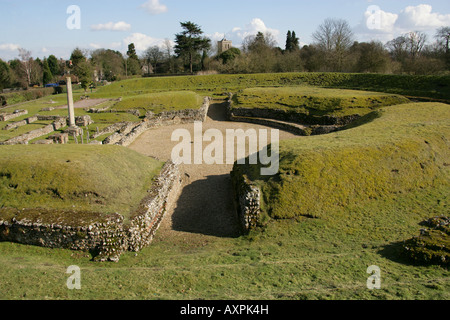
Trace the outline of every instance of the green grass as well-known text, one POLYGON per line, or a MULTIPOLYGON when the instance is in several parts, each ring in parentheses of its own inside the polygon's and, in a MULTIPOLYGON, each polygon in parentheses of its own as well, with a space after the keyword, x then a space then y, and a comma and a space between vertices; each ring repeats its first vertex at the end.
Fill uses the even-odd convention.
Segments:
POLYGON ((142 115, 149 111, 158 114, 164 111, 174 111, 186 109, 200 109, 203 100, 201 96, 191 91, 175 91, 173 92, 166 92, 145 94, 133 96, 127 96, 124 98, 114 106, 114 110, 122 111, 134 109, 140 110, 142 115))
POLYGON ((337 116, 343 116, 357 114, 363 116, 383 106, 395 105, 410 102, 410 101, 402 96, 363 91, 335 89, 328 89, 306 86, 298 86, 296 87, 281 87, 251 88, 240 91, 234 97, 234 108, 250 108, 271 109, 280 110, 314 116, 322 116, 326 115, 337 116))
POLYGON ((306 85, 329 88, 362 90, 430 98, 450 100, 450 76, 421 76, 399 75, 329 73, 274 73, 270 74, 224 75, 190 76, 134 79, 117 82, 99 89, 90 97, 121 97, 155 92, 189 90, 208 96, 220 96, 228 92, 236 92, 242 89, 257 87, 291 86, 306 85))
MULTIPOLYGON (((270 181, 258 178, 255 167, 248 172, 264 189, 269 197, 274 189, 287 193, 273 202, 265 202, 265 209, 269 211, 281 200, 284 210, 272 211, 272 215, 291 219, 271 219, 265 228, 238 238, 225 238, 185 233, 173 238, 157 236, 152 244, 137 254, 125 252, 117 264, 100 264, 92 261, 89 253, 35 247, 11 243, 0 243, 0 299, 67 299, 71 300, 132 299, 147 300, 170 299, 225 299, 229 300, 266 299, 375 299, 450 300, 450 285, 448 269, 435 265, 430 266, 416 265, 401 254, 401 242, 418 234, 420 222, 433 216, 448 215, 448 162, 444 164, 443 158, 448 159, 448 106, 439 104, 419 104, 388 107, 368 115, 371 122, 359 127, 321 137, 304 137, 282 143, 281 175, 270 181), (74 264, 81 268, 81 290, 68 290, 66 268, 74 264), (366 289, 367 267, 377 265, 381 270, 381 290, 366 289), (321 193, 325 204, 315 207, 311 204, 321 193), (306 200, 308 211, 297 204, 306 197, 300 191, 312 198, 306 200), (303 185, 299 171, 307 178, 308 186, 303 185), (315 218, 304 218, 302 212, 309 214, 313 210, 315 218), (394 187, 395 193, 385 190, 383 186, 394 187)), ((333 74, 272 74, 141 79, 124 81, 99 89, 98 95, 110 98, 165 91, 191 90, 200 94, 218 94, 259 86, 311 85, 359 89, 438 98, 448 97, 448 77, 425 77, 333 74)), ((112 166, 119 172, 133 169, 134 157, 129 155, 116 162, 116 156, 101 155, 98 162, 84 162, 83 167, 100 165, 112 166)), ((49 156, 47 151, 36 155, 33 164, 49 156)), ((25 148, 9 161, 28 156, 25 148)), ((64 157, 54 155, 56 164, 63 164, 64 157)), ((115 174, 110 177, 99 177, 97 188, 104 179, 114 179, 115 174)), ((23 165, 26 173, 33 167, 23 165)), ((0 178, 2 187, 7 176, 0 178)), ((136 180, 132 175, 123 180, 136 180)), ((39 185, 38 180, 26 183, 39 185)), ((0 149, 0 159, 6 149, 0 149)))
POLYGON ((118 264, 101 264, 90 261, 89 253, 34 247, 10 243, 0 243, 0 267, 1 299, 54 299, 87 300, 117 299, 122 300, 196 299, 261 300, 347 299, 390 300, 449 300, 450 284, 447 270, 439 266, 428 266, 414 265, 396 255, 397 247, 390 244, 417 234, 418 225, 427 210, 430 215, 446 212, 445 206, 436 206, 436 199, 445 197, 446 190, 438 189, 420 190, 399 196, 396 201, 379 201, 360 207, 352 207, 342 213, 341 220, 317 219, 304 219, 273 222, 261 233, 235 239, 210 237, 185 240, 177 238, 167 241, 156 240, 153 244, 136 255, 132 253, 125 253, 118 264), (381 290, 370 290, 366 289, 367 267, 377 265, 381 270, 381 290), (78 265, 81 270, 81 290, 70 290, 65 286, 69 275, 65 273, 70 265, 78 265))
POLYGON ((394 198, 401 194, 422 188, 430 188, 442 185, 448 186, 449 178, 448 161, 450 155, 446 138, 450 135, 448 124, 450 109, 448 105, 436 103, 416 103, 383 108, 378 113, 378 117, 365 125, 327 135, 283 141, 280 146, 280 169, 278 175, 271 177, 260 177, 258 166, 236 166, 262 187, 266 204, 266 213, 275 218, 292 218, 300 216, 314 216, 319 218, 330 215, 331 211, 344 208, 354 204, 377 199, 394 198))
POLYGON ((0 207, 23 208, 42 208, 60 210, 91 211, 105 213, 111 213, 118 212, 126 217, 136 209, 152 182, 152 178, 157 174, 162 167, 162 163, 146 157, 128 149, 116 146, 53 145, 48 146, 36 145, 27 146, 0 146, 0 207))

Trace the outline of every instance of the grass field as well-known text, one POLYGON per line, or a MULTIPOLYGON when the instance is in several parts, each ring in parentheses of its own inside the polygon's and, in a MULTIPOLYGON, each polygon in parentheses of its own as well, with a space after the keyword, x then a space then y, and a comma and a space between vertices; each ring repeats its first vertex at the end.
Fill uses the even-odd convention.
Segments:
POLYGON ((123 254, 118 264, 100 264, 89 261, 90 255, 86 253, 26 246, 10 243, 0 243, 0 265, 1 299, 40 299, 101 300, 105 299, 144 300, 175 299, 278 300, 354 299, 383 300, 449 300, 450 285, 447 270, 439 266, 428 266, 414 265, 398 255, 398 242, 417 234, 420 227, 416 224, 427 214, 445 214, 445 206, 436 206, 436 199, 445 199, 449 190, 436 188, 431 190, 413 192, 399 196, 395 201, 375 201, 360 207, 354 206, 342 211, 339 219, 306 219, 280 221, 269 224, 265 232, 238 238, 209 238, 198 235, 188 239, 176 238, 169 241, 157 241, 137 255, 130 253, 123 254), (372 264, 381 268, 381 290, 368 290, 366 286, 368 275, 366 271, 372 264), (69 276, 66 271, 72 264, 81 268, 81 290, 69 290, 65 284, 69 276))
POLYGON ((162 167, 162 163, 146 157, 128 149, 115 146, 108 146, 56 145, 45 146, 39 145, 20 146, 0 146, 0 207, 21 208, 43 208, 61 210, 87 211, 106 213, 118 212, 126 217, 136 209, 152 182, 152 178, 157 174, 162 167))

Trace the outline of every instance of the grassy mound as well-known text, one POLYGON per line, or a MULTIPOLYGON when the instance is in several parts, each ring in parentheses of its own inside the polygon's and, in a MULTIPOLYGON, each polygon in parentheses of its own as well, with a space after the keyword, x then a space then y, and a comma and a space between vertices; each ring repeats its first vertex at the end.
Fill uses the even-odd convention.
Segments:
POLYGON ((258 166, 237 166, 236 170, 240 170, 261 187, 263 194, 264 212, 273 218, 293 218, 301 216, 326 217, 349 206, 368 202, 379 199, 392 199, 413 190, 424 189, 436 186, 449 186, 449 163, 450 155, 448 138, 450 134, 448 123, 450 116, 449 105, 437 103, 416 103, 383 108, 379 110, 375 119, 365 125, 323 136, 316 136, 284 141, 280 143, 280 169, 278 175, 270 177, 259 176, 260 171, 258 166))
POLYGON ((45 146, 31 145, 27 146, 0 146, 0 208, 5 207, 21 209, 45 208, 58 210, 89 211, 104 213, 119 213, 127 217, 139 204, 141 200, 146 194, 154 176, 158 174, 163 164, 155 160, 148 158, 128 149, 116 146, 58 145, 45 146))
POLYGON ((280 110, 304 114, 308 116, 320 116, 329 115, 338 117, 356 114, 363 116, 380 107, 405 103, 409 102, 407 98, 397 95, 362 91, 335 89, 328 89, 306 86, 296 86, 298 87, 258 88, 251 88, 243 90, 234 96, 234 108, 255 108, 280 110))
POLYGON ((166 111, 175 111, 185 109, 199 109, 203 100, 201 96, 191 91, 176 91, 174 92, 166 92, 145 94, 134 96, 125 97, 113 107, 114 109, 120 111, 124 110, 137 109, 144 112, 140 113, 145 115, 145 112, 150 111, 156 114, 166 111))

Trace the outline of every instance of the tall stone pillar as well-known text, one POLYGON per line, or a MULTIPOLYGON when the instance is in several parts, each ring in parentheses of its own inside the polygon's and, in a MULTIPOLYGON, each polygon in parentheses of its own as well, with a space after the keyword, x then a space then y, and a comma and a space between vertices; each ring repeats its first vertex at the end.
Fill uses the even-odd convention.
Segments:
POLYGON ((74 106, 72 89, 72 85, 71 78, 69 77, 67 77, 67 97, 68 103, 69 123, 69 127, 74 127, 76 126, 75 121, 75 115, 74 106))

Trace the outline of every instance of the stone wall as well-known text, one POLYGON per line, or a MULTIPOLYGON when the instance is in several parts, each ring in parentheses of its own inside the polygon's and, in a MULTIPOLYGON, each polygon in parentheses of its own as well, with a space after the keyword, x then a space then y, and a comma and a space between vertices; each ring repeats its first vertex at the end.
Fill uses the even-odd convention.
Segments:
POLYGON ((127 123, 125 130, 123 126, 117 131, 103 141, 103 144, 115 144, 124 146, 128 146, 136 140, 141 134, 150 129, 169 125, 191 123, 198 121, 205 122, 209 110, 210 102, 210 98, 206 96, 200 109, 196 110, 192 109, 188 109, 176 111, 164 112, 156 115, 151 112, 147 112, 146 117, 141 123, 127 123))
MULTIPOLYGON (((29 132, 19 136, 14 137, 6 141, 0 143, 0 145, 7 145, 26 144, 30 141, 49 134, 55 131, 57 131, 67 126, 68 124, 68 117, 54 116, 45 116, 37 115, 24 120, 18 124, 25 125, 34 122, 38 120, 43 121, 55 121, 51 124, 47 125, 42 128, 33 130, 29 132)), ((93 122, 90 116, 83 116, 79 117, 76 117, 76 124, 80 126, 86 126, 92 124, 93 122)))
POLYGON ((29 141, 51 133, 51 132, 55 131, 53 123, 48 125, 39 129, 33 130, 27 133, 10 139, 4 142, 0 143, 1 144, 6 145, 27 144, 29 143, 29 141))
POLYGON ((296 126, 289 126, 288 122, 295 124, 300 124, 311 128, 313 132, 306 131, 306 135, 315 134, 322 134, 331 132, 336 130, 341 127, 349 124, 362 117, 359 115, 352 115, 339 117, 333 116, 310 116, 305 114, 279 109, 251 108, 237 108, 233 106, 232 98, 232 94, 229 94, 228 105, 227 109, 228 117, 231 121, 238 121, 251 122, 261 124, 269 124, 262 122, 262 119, 270 119, 287 122, 280 127, 280 129, 291 131, 294 133, 304 135, 296 126), (315 129, 318 132, 314 132, 315 129))
POLYGON ((0 241, 6 241, 51 248, 61 248, 73 250, 89 251, 96 256, 102 256, 109 255, 114 259, 115 253, 121 253, 121 245, 116 243, 115 249, 111 245, 111 239, 124 236, 123 227, 123 217, 116 214, 108 215, 101 217, 93 213, 67 212, 58 212, 58 218, 54 217, 55 213, 49 210, 41 209, 26 209, 22 210, 6 209, 0 209, 0 241), (68 217, 76 215, 79 219, 76 223, 68 217), (12 214, 14 216, 10 219, 6 219, 2 216, 7 216, 12 214))
POLYGON ((93 212, 61 212, 42 209, 27 209, 23 210, 0 208, 0 241, 7 241, 52 248, 60 248, 92 252, 95 261, 118 261, 122 253, 126 251, 138 251, 150 244, 164 216, 180 189, 181 179, 179 167, 171 162, 167 162, 152 186, 148 194, 142 201, 139 207, 129 220, 125 221, 124 217, 118 214, 101 214, 93 212))
POLYGON ((10 114, 0 114, 0 121, 8 121, 15 118, 29 114, 27 110, 17 110, 10 114))
POLYGON ((209 97, 205 97, 201 108, 197 110, 193 109, 187 109, 175 111, 168 111, 155 115, 149 111, 146 115, 147 120, 153 124, 151 126, 171 125, 176 124, 181 124, 197 122, 197 121, 202 122, 206 121, 211 99, 209 97))
POLYGON ((247 233, 251 230, 259 226, 261 222, 261 192, 258 186, 254 184, 243 174, 239 168, 239 165, 236 164, 231 173, 231 177, 233 189, 233 194, 235 209, 242 228, 243 232, 247 233))
POLYGON ((136 252, 150 244, 166 212, 174 202, 181 189, 181 176, 179 166, 169 161, 163 168, 161 173, 155 181, 147 196, 143 200, 138 208, 131 218, 129 227, 127 228, 128 250, 136 252))

